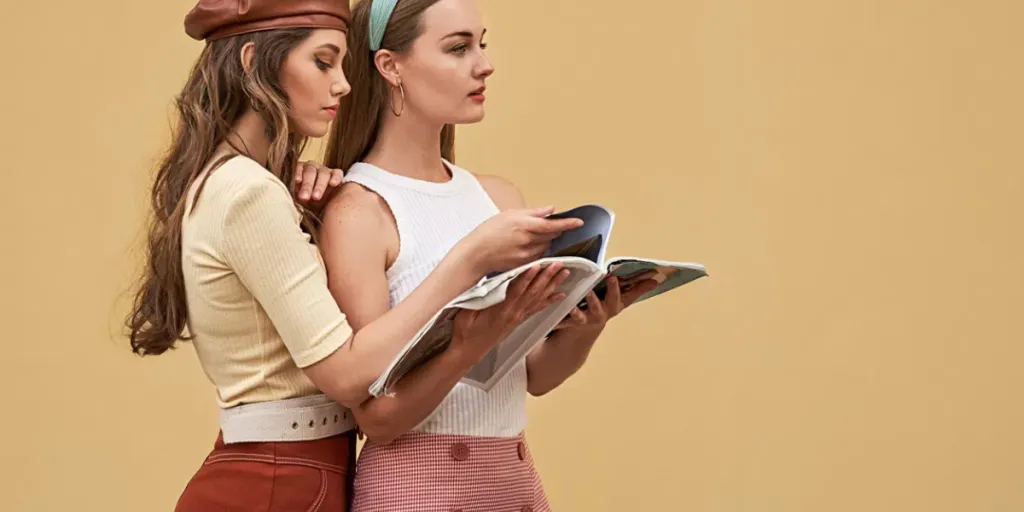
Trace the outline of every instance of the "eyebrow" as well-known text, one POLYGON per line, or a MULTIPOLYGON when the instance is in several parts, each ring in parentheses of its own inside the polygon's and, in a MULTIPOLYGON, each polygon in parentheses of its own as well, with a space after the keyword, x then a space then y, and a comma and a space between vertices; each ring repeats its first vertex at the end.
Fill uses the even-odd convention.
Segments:
POLYGON ((341 53, 341 49, 337 46, 331 43, 326 43, 321 45, 316 49, 326 48, 332 50, 336 53, 341 53))
MULTIPOLYGON (((454 37, 466 37, 472 39, 475 35, 470 31, 463 30, 459 31, 453 32, 441 38, 442 41, 449 38, 454 37)), ((481 38, 486 34, 487 30, 485 27, 481 33, 481 38)))

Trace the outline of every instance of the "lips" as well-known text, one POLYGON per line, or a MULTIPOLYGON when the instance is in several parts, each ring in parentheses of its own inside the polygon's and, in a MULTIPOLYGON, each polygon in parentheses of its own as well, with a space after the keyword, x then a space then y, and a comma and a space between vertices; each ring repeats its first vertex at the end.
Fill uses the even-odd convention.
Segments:
POLYGON ((338 105, 334 105, 329 107, 325 107, 323 110, 327 111, 329 113, 333 116, 337 115, 338 105))

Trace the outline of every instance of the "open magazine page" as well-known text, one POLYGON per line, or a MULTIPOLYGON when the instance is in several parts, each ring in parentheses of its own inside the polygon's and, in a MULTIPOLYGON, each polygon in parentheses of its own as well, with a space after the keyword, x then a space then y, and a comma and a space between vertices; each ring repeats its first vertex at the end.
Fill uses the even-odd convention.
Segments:
POLYGON ((579 218, 585 222, 581 227, 563 233, 552 241, 550 247, 543 257, 551 257, 572 256, 584 258, 602 266, 605 256, 614 221, 614 214, 606 208, 596 205, 585 205, 564 212, 553 214, 548 218, 579 218))
MULTIPOLYGON (((644 258, 618 257, 609 261, 607 269, 608 274, 614 274, 619 280, 620 290, 624 293, 640 282, 653 278, 660 285, 640 297, 633 303, 641 302, 708 275, 705 267, 698 263, 662 261, 644 258)), ((603 280, 595 289, 595 293, 602 299, 607 292, 606 282, 603 280)))

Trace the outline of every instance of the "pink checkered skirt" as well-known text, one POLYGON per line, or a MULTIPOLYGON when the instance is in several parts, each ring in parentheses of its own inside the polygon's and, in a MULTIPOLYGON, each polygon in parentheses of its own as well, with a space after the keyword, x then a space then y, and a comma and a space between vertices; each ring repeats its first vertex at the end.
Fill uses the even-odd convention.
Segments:
POLYGON ((367 441, 359 455, 354 486, 353 512, 549 512, 550 508, 524 436, 501 438, 422 433, 413 432, 402 436, 388 445, 378 445, 367 441))

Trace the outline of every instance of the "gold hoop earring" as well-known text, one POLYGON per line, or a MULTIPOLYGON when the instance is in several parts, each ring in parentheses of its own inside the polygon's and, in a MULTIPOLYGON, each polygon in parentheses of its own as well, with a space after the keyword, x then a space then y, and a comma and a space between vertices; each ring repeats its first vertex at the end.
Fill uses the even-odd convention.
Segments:
POLYGON ((389 88, 389 102, 392 113, 398 118, 404 111, 405 98, 404 93, 404 87, 400 82, 398 88, 399 88, 402 101, 401 109, 396 113, 393 98, 393 91, 394 87, 389 88))

